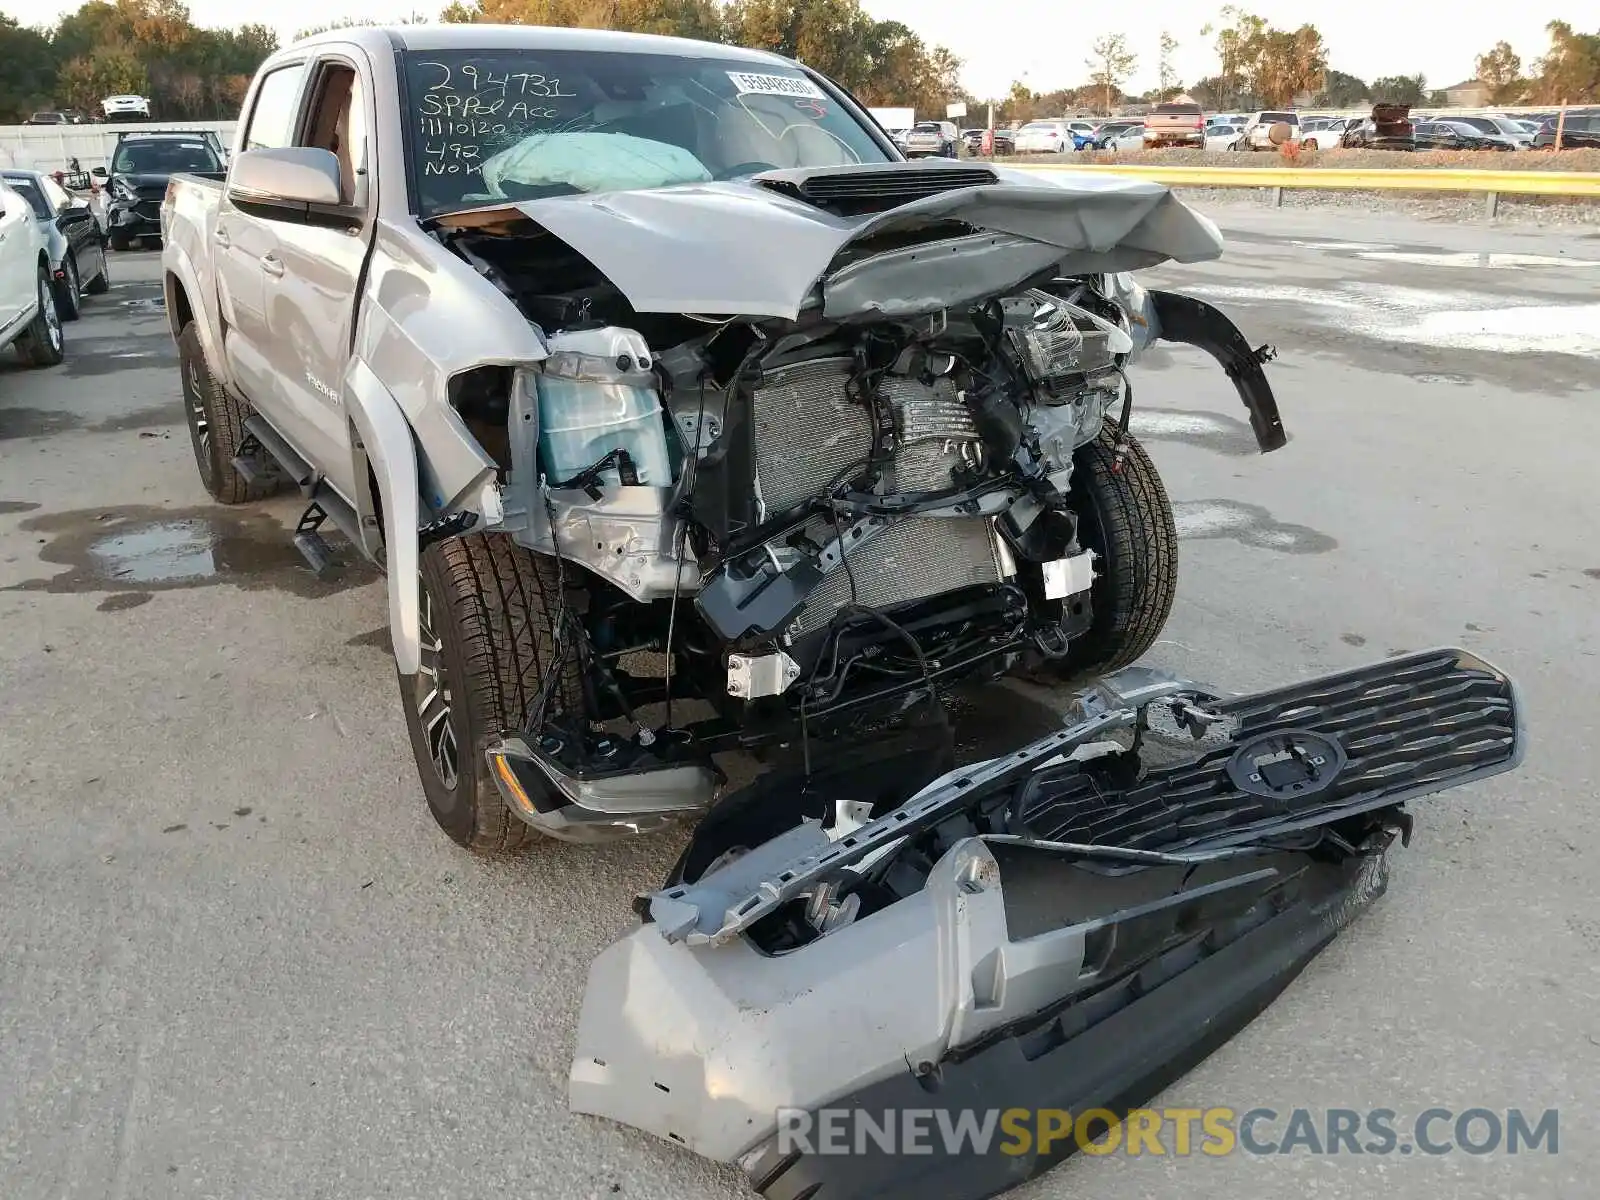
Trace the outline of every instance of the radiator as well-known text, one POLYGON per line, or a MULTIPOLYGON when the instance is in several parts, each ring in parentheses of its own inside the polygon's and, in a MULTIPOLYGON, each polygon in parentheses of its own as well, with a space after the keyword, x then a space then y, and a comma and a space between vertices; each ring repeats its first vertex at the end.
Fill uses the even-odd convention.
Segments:
MULTIPOLYGON (((847 357, 812 360, 769 372, 752 397, 757 486, 767 516, 823 493, 864 466, 872 447, 872 427, 866 410, 849 400, 846 390, 853 363, 847 357)), ((980 519, 905 518, 884 529, 850 556, 856 602, 871 607, 885 607, 969 586, 996 583, 1001 577, 988 521, 980 519)), ((930 386, 902 377, 886 377, 878 391, 895 408, 900 441, 895 461, 895 487, 902 492, 941 490, 952 486, 951 470, 974 452, 980 440, 971 415, 952 382, 942 378, 930 386)), ((827 577, 808 599, 795 631, 801 636, 822 628, 852 596, 852 581, 842 568, 827 577)))
POLYGON ((894 522, 848 558, 850 574, 842 567, 831 574, 810 594, 796 622, 795 634, 802 637, 824 627, 844 604, 852 602, 852 574, 855 587, 855 602, 871 608, 884 608, 907 601, 935 596, 958 588, 996 583, 1002 578, 988 519, 944 519, 911 517, 894 522))

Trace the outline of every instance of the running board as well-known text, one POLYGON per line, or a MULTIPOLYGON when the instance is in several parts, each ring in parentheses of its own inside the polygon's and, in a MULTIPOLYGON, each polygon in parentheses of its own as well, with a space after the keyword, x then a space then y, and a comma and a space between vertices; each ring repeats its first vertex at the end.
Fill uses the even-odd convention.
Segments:
MULTIPOLYGON (((281 475, 294 483, 309 500, 313 492, 318 482, 317 472, 289 444, 267 420, 259 414, 253 414, 242 423, 246 434, 251 437, 277 467, 281 475)), ((251 456, 256 460, 250 468, 240 467, 242 456, 234 458, 234 467, 251 479, 261 470, 259 455, 251 456)))

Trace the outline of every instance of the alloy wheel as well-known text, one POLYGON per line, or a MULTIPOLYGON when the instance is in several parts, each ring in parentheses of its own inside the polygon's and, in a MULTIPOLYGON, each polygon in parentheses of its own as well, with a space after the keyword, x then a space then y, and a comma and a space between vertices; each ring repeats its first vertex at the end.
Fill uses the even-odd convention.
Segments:
POLYGON ((41 284, 40 301, 52 350, 58 352, 63 348, 63 335, 61 322, 54 298, 53 290, 46 284, 41 284))
POLYGON ((434 770, 445 788, 455 790, 459 777, 459 749, 450 679, 444 660, 442 638, 436 629, 433 602, 426 581, 422 579, 420 589, 420 628, 421 656, 413 693, 413 700, 434 770))
POLYGON ((202 392, 198 364, 191 360, 184 364, 184 379, 191 424, 202 469, 209 473, 211 462, 211 431, 202 392))

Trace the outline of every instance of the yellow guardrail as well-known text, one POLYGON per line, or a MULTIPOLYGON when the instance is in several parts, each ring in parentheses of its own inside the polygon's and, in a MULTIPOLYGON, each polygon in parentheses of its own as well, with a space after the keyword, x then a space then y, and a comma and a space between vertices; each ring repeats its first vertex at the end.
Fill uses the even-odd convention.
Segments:
POLYGON ((1278 189, 1423 191, 1572 196, 1600 199, 1600 172, 1568 172, 1533 170, 1480 170, 1474 169, 1246 167, 1170 167, 1132 163, 1047 164, 1007 162, 1018 169, 1047 172, 1085 172, 1124 175, 1178 187, 1246 187, 1278 189))

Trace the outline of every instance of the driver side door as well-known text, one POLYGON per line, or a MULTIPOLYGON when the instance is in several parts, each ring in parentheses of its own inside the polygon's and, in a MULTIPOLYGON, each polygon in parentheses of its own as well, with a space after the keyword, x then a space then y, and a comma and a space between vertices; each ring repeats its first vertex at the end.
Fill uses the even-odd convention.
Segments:
MULTIPOLYGON (((271 366, 267 309, 283 275, 276 222, 248 205, 241 205, 226 191, 221 199, 212 236, 219 308, 223 321, 222 349, 229 371, 252 406, 280 431, 287 433, 286 393, 271 366)), ((284 148, 293 145, 307 64, 298 62, 275 69, 259 81, 240 143, 242 149, 284 148)))

